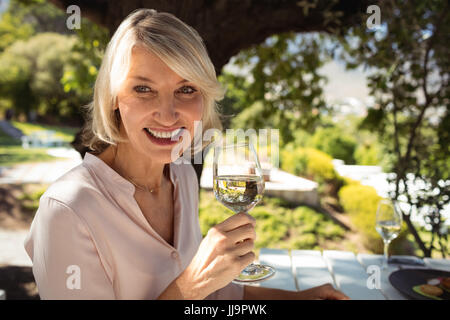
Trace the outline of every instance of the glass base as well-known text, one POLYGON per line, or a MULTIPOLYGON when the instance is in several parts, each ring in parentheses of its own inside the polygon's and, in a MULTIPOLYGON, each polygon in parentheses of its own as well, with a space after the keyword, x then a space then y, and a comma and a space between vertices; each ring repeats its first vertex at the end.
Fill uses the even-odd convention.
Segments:
POLYGON ((251 282, 256 282, 265 280, 269 278, 275 274, 275 269, 267 265, 258 264, 254 264, 252 263, 243 270, 239 276, 231 282, 239 284, 251 282))

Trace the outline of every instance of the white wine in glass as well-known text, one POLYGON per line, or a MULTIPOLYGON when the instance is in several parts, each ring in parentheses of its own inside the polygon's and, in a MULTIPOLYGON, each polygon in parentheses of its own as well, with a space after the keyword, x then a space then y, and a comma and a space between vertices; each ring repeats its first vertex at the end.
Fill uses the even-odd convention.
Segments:
MULTIPOLYGON (((249 142, 236 144, 221 145, 214 147, 213 176, 213 188, 216 199, 235 213, 247 212, 262 200, 265 185, 261 167, 255 150, 252 144, 249 142)), ((252 263, 244 269, 238 277, 233 282, 241 283, 246 282, 255 282, 267 279, 275 273, 275 270, 270 266, 252 263)))
POLYGON ((383 239, 384 243, 384 263, 382 269, 387 269, 388 265, 388 250, 390 242, 398 236, 400 232, 401 228, 402 220, 402 216, 400 211, 397 207, 397 203, 393 201, 383 199, 379 202, 377 211, 376 216, 376 231, 380 234, 383 239))

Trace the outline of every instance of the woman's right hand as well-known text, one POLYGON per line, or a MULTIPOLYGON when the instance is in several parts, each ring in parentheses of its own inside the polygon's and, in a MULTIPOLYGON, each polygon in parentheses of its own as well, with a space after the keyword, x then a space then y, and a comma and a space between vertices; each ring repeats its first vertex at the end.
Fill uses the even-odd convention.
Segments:
POLYGON ((246 213, 239 213, 232 216, 209 230, 206 236, 202 241, 196 254, 191 262, 181 276, 186 284, 193 290, 197 292, 199 297, 202 299, 219 289, 225 286, 238 276, 241 271, 254 260, 255 256, 253 252, 255 237, 255 219, 246 213))

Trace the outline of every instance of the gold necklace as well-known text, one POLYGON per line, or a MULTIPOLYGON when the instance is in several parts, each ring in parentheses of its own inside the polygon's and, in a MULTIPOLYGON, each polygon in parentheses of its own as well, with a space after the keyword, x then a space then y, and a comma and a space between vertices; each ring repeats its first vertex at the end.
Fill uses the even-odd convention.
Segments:
POLYGON ((161 188, 161 186, 157 187, 151 189, 146 186, 142 186, 134 182, 131 178, 127 177, 126 179, 130 181, 132 184, 140 189, 144 190, 145 191, 149 191, 147 192, 152 193, 156 190, 160 188, 161 188))

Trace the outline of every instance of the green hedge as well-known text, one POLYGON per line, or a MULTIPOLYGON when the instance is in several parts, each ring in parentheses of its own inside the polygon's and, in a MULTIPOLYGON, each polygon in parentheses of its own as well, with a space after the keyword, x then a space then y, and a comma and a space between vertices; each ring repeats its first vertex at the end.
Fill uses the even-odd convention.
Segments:
MULTIPOLYGON (((347 185, 340 189, 339 194, 340 203, 344 209, 350 216, 352 223, 357 230, 355 230, 363 235, 363 243, 366 248, 376 253, 383 253, 383 241, 381 237, 375 229, 376 219, 376 213, 379 201, 382 199, 373 187, 361 185, 361 183, 346 179, 347 185)), ((404 223, 401 233, 398 238, 393 241, 390 247, 390 253, 401 253, 401 242, 406 238, 406 227, 404 223)))
POLYGON ((339 176, 335 170, 330 156, 319 150, 311 148, 306 148, 287 146, 281 153, 280 165, 282 169, 296 175, 312 178, 318 182, 325 182, 337 179, 339 176))
MULTIPOLYGON (((249 212, 257 220, 256 227, 257 236, 255 246, 257 250, 264 247, 291 249, 320 249, 320 245, 328 240, 334 240, 338 241, 344 236, 345 230, 321 213, 304 206, 300 206, 292 209, 287 202, 279 198, 268 197, 264 197, 262 202, 249 212)), ((222 205, 214 198, 213 193, 202 190, 200 196, 199 216, 202 233, 204 236, 210 228, 230 217, 233 213, 222 205)))
POLYGON ((332 162, 332 158, 322 151, 312 148, 293 147, 293 145, 289 145, 281 151, 280 164, 281 169, 298 176, 302 176, 315 181, 319 184, 319 193, 336 197, 338 191, 344 184, 344 180, 336 171, 332 162))

